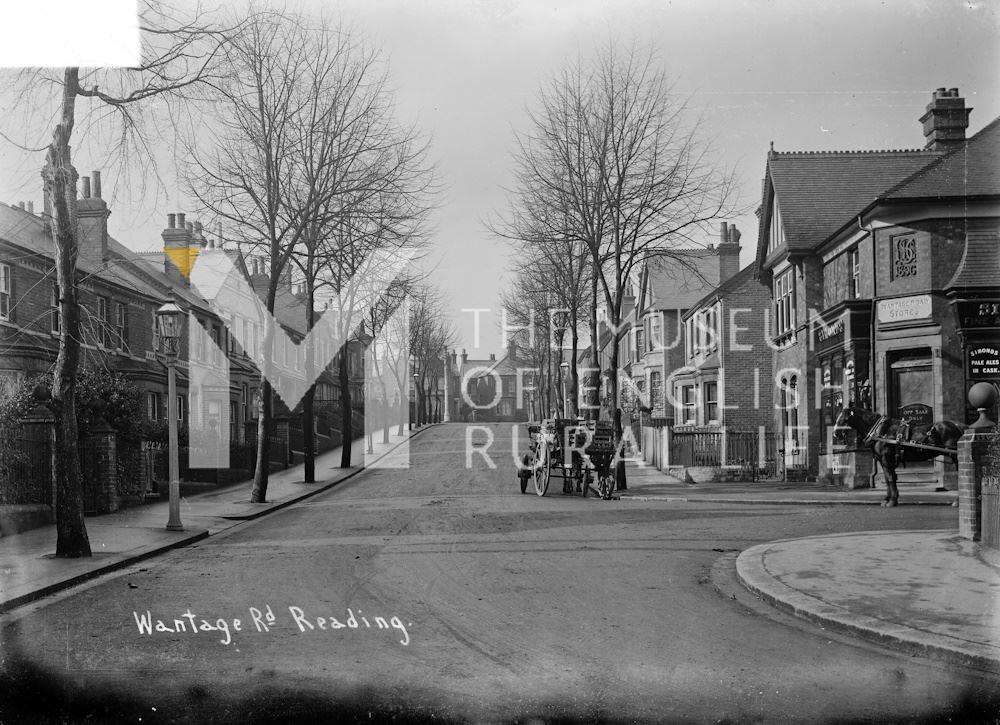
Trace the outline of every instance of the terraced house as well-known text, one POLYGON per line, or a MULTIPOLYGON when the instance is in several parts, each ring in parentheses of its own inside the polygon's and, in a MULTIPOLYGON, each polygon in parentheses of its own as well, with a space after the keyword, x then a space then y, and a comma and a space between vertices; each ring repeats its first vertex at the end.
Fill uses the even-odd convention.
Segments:
MULTIPOLYGON (((166 368, 157 356, 158 344, 154 312, 171 295, 206 330, 188 350, 188 334, 182 334, 178 371, 178 415, 183 429, 221 428, 233 442, 251 442, 256 434, 259 375, 256 361, 260 353, 262 332, 251 318, 220 319, 174 263, 186 254, 192 260, 200 250, 216 246, 216 239, 199 224, 185 221, 185 214, 168 214, 159 251, 136 253, 108 234, 109 207, 102 197, 99 171, 91 176, 81 178, 78 203, 79 249, 77 272, 82 332, 81 366, 120 372, 141 389, 146 417, 153 422, 165 419, 167 407, 166 368), (229 368, 229 379, 222 389, 191 385, 190 360, 208 367, 229 368), (240 347, 231 331, 240 326, 247 348, 240 347)), ((32 202, 10 206, 0 204, 0 391, 33 374, 50 371, 58 350, 61 323, 53 257, 53 245, 47 214, 36 214, 32 202)), ((293 375, 303 371, 302 351, 296 343, 305 335, 305 304, 289 280, 279 290, 275 315, 290 340, 273 354, 293 375)), ((330 427, 336 425, 339 397, 334 377, 329 370, 322 374, 317 388, 318 444, 321 449, 332 447, 330 427)), ((273 446, 274 464, 286 465, 302 452, 301 439, 295 449, 298 420, 287 415, 274 434, 284 438, 285 446, 273 446)), ((257 294, 267 279, 258 260, 246 260, 236 249, 224 249, 257 294)), ((363 371, 358 343, 347 349, 354 406, 363 406, 363 371)), ((116 500, 88 502, 99 510, 115 509, 116 500)), ((159 242, 132 240, 140 246, 160 246, 159 242)))

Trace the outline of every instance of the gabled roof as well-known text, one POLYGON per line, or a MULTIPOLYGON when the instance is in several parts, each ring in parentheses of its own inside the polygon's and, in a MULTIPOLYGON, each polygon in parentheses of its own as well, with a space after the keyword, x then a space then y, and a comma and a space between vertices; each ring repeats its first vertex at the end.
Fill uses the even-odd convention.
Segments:
MULTIPOLYGON (((93 278, 128 289, 154 299, 163 299, 172 287, 182 300, 205 310, 209 309, 206 301, 189 289, 173 284, 163 271, 163 253, 138 253, 126 247, 109 235, 106 258, 103 264, 95 265, 88 256, 78 257, 77 268, 85 279, 93 278)), ((26 211, 0 204, 0 238, 29 250, 48 260, 54 260, 53 239, 44 231, 42 218, 26 211)))
POLYGON ((723 298, 735 289, 744 283, 747 279, 755 276, 757 271, 757 265, 754 261, 735 274, 690 306, 690 310, 693 311, 717 300, 723 298))
POLYGON ((676 250, 677 258, 669 258, 648 266, 643 272, 643 283, 648 286, 651 298, 645 305, 645 309, 685 309, 689 307, 717 285, 719 278, 719 259, 717 250, 713 248, 694 248, 690 249, 676 250))
POLYGON ((908 177, 881 195, 880 199, 891 201, 925 198, 964 198, 1000 195, 1000 116, 953 152, 939 158, 908 177))
POLYGON ((884 151, 782 152, 769 152, 765 182, 765 194, 758 245, 758 263, 762 262, 767 246, 770 205, 773 198, 777 198, 788 251, 812 250, 843 226, 889 188, 914 174, 942 156, 940 151, 914 150, 890 150, 884 151))

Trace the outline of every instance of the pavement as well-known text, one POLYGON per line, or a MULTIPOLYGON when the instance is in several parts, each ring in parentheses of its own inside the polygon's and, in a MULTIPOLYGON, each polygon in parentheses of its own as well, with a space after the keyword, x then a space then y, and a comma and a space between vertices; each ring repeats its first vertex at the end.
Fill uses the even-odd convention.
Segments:
MULTIPOLYGON (((880 531, 818 536, 770 542, 743 550, 736 559, 737 578, 745 587, 769 604, 826 627, 913 654, 938 658, 1000 675, 1000 551, 958 537, 957 517, 955 531, 880 531)), ((623 501, 711 502, 725 504, 881 505, 885 489, 844 489, 826 484, 773 481, 692 484, 649 466, 629 462, 626 468, 627 491, 620 493, 623 501)), ((900 488, 899 506, 957 506, 957 492, 917 486, 900 488)))
MULTIPOLYGON (((737 577, 745 587, 770 604, 825 626, 911 653, 940 658, 1000 675, 1000 552, 957 537, 956 531, 890 531, 821 536, 771 542, 744 550, 736 559, 737 577)), ((167 531, 168 503, 159 501, 86 520, 94 556, 84 559, 55 559, 55 528, 50 526, 0 538, 0 614, 101 575, 194 542, 322 492, 374 465, 392 465, 393 456, 401 455, 411 437, 429 427, 391 436, 389 445, 377 441, 371 454, 364 454, 361 442, 355 442, 355 455, 365 460, 355 468, 340 469, 340 448, 316 458, 317 484, 303 484, 301 466, 271 474, 266 504, 249 503, 249 484, 245 482, 184 496, 181 503, 182 532, 167 531)), ((744 482, 690 484, 646 465, 627 464, 628 490, 620 494, 623 501, 711 502, 733 504, 880 505, 882 490, 846 490, 816 483, 744 482)), ((914 487, 901 489, 900 505, 956 505, 957 492, 914 487)))
POLYGON ((339 446, 315 459, 315 483, 304 483, 302 465, 271 473, 265 503, 251 503, 249 499, 251 484, 247 481, 224 486, 181 483, 180 514, 184 531, 167 531, 169 501, 165 498, 122 509, 114 513, 87 517, 86 526, 93 556, 86 558, 55 558, 56 530, 54 525, 37 528, 0 538, 0 614, 97 577, 126 567, 175 548, 183 547, 247 521, 286 507, 327 490, 375 465, 391 467, 396 457, 405 456, 410 438, 433 426, 425 426, 399 435, 392 429, 388 444, 382 443, 381 431, 375 434, 371 454, 362 440, 354 441, 352 459, 359 464, 350 468, 339 468, 342 450, 339 446))

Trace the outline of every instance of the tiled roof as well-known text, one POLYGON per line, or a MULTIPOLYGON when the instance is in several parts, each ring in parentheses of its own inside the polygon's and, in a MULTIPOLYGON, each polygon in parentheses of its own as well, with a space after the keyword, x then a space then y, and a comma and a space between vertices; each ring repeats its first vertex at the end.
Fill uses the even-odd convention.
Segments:
POLYGON ((939 158, 910 176, 879 197, 889 201, 920 198, 942 198, 992 196, 1000 194, 1000 116, 952 153, 939 158))
POLYGON ((947 286, 951 288, 963 289, 991 287, 995 288, 1000 278, 1000 239, 995 232, 974 231, 969 230, 963 256, 958 269, 947 286))
POLYGON ((767 172, 773 185, 789 250, 805 250, 815 248, 888 189, 941 157, 942 152, 919 150, 881 151, 773 152, 768 156, 767 172))
POLYGON ((649 270, 649 284, 652 294, 652 299, 647 305, 647 309, 685 309, 689 307, 717 285, 719 278, 719 257, 716 249, 690 249, 677 251, 677 258, 668 258, 659 263, 651 264, 649 270))
POLYGON ((756 261, 748 265, 725 281, 720 285, 698 300, 689 307, 693 310, 699 308, 707 303, 726 296, 731 291, 743 283, 748 278, 756 275, 757 267, 756 261))
MULTIPOLYGON (((109 235, 107 256, 103 264, 95 266, 87 256, 78 257, 77 269, 86 277, 93 277, 153 298, 164 298, 172 286, 180 298, 188 303, 207 310, 207 303, 192 291, 173 285, 163 271, 163 253, 137 253, 123 245, 109 235)), ((42 218, 26 211, 0 204, 0 238, 27 249, 48 259, 54 260, 53 243, 50 236, 44 232, 42 218)))

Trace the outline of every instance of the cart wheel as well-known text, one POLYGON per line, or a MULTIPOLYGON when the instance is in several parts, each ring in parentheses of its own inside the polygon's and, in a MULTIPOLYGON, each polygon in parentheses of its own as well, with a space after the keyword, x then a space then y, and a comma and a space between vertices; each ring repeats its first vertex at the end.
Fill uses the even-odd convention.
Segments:
POLYGON ((526 493, 528 479, 532 477, 531 468, 531 460, 530 456, 526 454, 522 460, 522 467, 518 472, 520 483, 520 490, 522 494, 526 493))
POLYGON ((549 483, 551 474, 550 469, 550 461, 547 449, 540 449, 540 457, 536 462, 534 472, 534 484, 536 492, 538 496, 544 496, 547 490, 549 483))
POLYGON ((602 474, 599 478, 598 489, 602 498, 606 500, 611 498, 614 487, 614 479, 613 474, 607 473, 609 474, 602 474))

